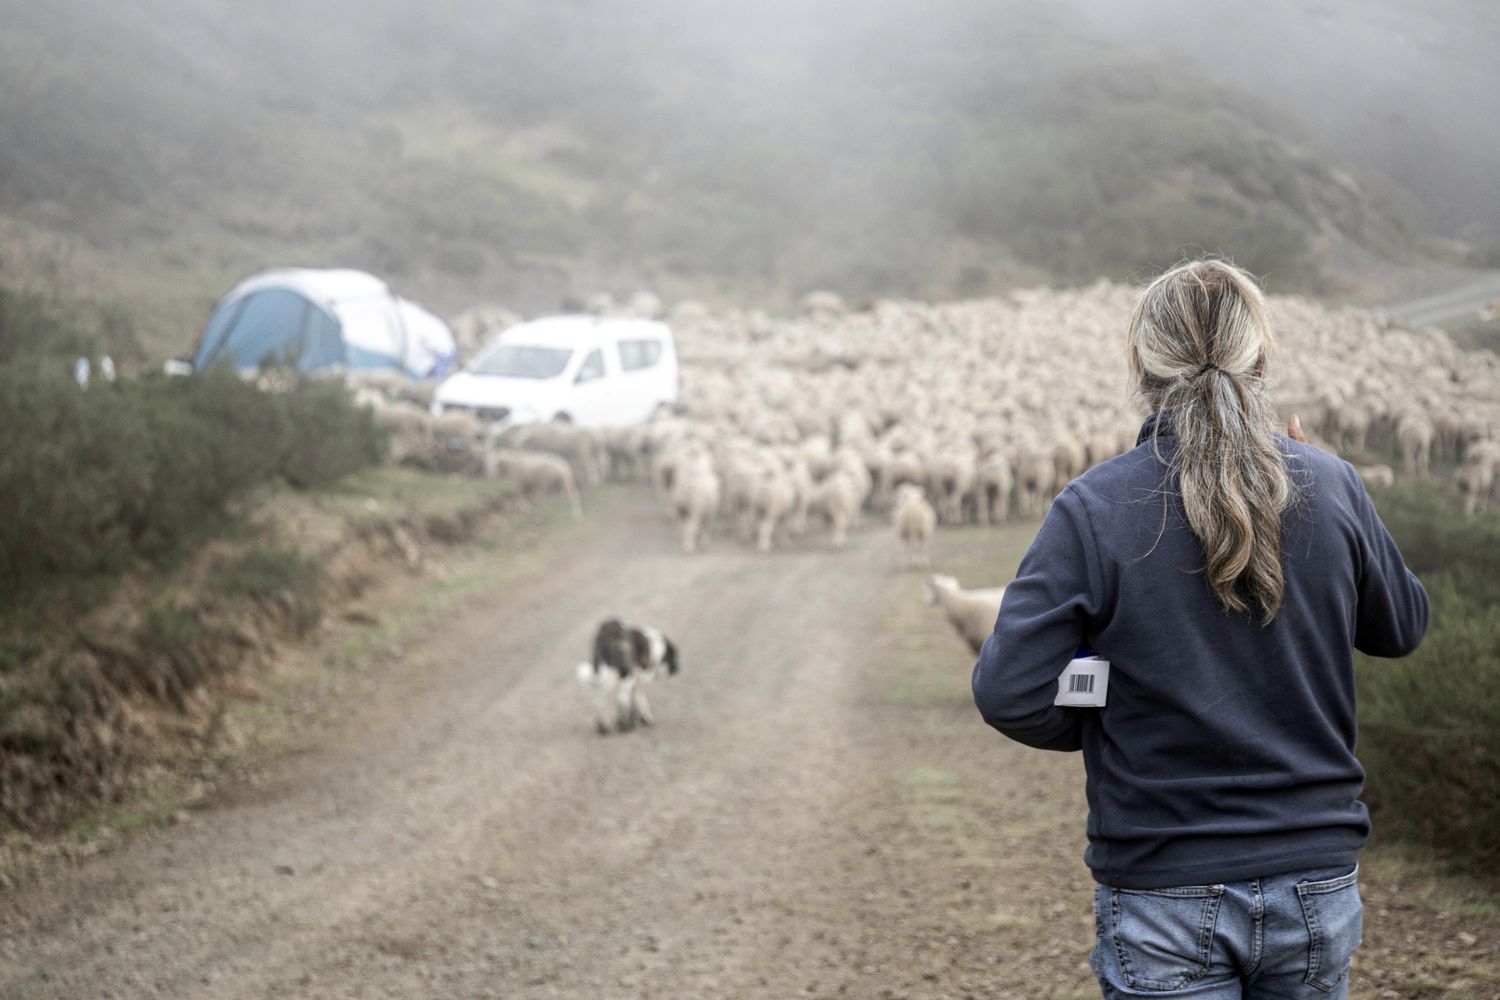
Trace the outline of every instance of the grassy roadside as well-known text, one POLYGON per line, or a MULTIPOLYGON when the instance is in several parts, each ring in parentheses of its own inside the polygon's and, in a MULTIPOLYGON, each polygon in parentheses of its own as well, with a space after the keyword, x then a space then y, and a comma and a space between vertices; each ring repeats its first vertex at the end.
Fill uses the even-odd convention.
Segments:
MULTIPOLYGON (((252 769, 266 757, 305 747, 327 732, 327 726, 349 715, 348 704, 370 694, 396 671, 411 672, 429 666, 421 642, 444 622, 544 570, 562 553, 585 542, 601 528, 620 493, 619 487, 604 487, 585 499, 585 518, 574 522, 565 504, 551 501, 509 514, 460 543, 436 551, 420 576, 399 581, 342 612, 313 646, 289 652, 268 675, 259 696, 243 705, 231 725, 238 748, 226 754, 226 767, 252 769)), ((412 474, 430 512, 449 506, 455 515, 463 508, 453 506, 455 496, 430 481, 438 477, 412 474)))
MULTIPOLYGON (((887 777, 898 790, 907 823, 921 835, 892 841, 908 855, 895 867, 934 868, 930 853, 939 852, 943 883, 979 887, 987 901, 980 906, 965 891, 947 898, 949 924, 977 937, 1022 972, 1039 976, 1036 996, 1097 996, 1081 960, 1091 938, 1087 873, 1081 861, 1085 815, 1081 761, 1074 755, 1047 754, 1009 745, 984 728, 974 711, 968 685, 972 656, 936 609, 922 606, 919 571, 894 575, 878 642, 886 652, 871 668, 877 694, 891 709, 892 724, 910 730, 909 750, 887 777)), ((1440 997, 1473 1000, 1500 994, 1500 898, 1489 885, 1458 873, 1417 849, 1377 833, 1362 857, 1362 891, 1367 906, 1365 942, 1357 955, 1351 994, 1355 999, 1440 997)), ((1010 579, 1036 528, 1034 521, 999 528, 939 532, 932 570, 952 574, 968 587, 994 586, 1010 579)))
POLYGON ((240 554, 285 553, 288 560, 251 559, 255 572, 238 575, 252 605, 261 586, 279 595, 290 582, 278 574, 314 566, 344 583, 321 588, 315 621, 300 634, 267 635, 253 662, 239 664, 192 696, 185 712, 141 698, 130 703, 131 775, 120 794, 73 809, 64 826, 35 833, 10 828, 0 833, 0 880, 19 877, 52 859, 89 855, 136 831, 166 822, 189 822, 192 811, 258 782, 271 764, 307 747, 359 714, 359 708, 393 673, 414 668, 421 639, 472 602, 528 577, 597 529, 614 493, 606 489, 590 496, 583 521, 572 521, 564 504, 518 504, 510 484, 433 476, 391 466, 358 473, 325 490, 305 493, 278 490, 257 498, 242 530, 153 584, 156 593, 193 591, 206 567, 245 566, 240 554))

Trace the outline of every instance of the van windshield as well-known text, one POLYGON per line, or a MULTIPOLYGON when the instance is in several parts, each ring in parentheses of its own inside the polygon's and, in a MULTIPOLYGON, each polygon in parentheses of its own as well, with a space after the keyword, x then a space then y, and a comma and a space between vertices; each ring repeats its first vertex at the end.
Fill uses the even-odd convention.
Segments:
POLYGON ((519 378, 542 379, 555 377, 561 374, 573 352, 568 348, 559 348, 502 343, 497 345, 478 360, 471 370, 476 374, 519 378))

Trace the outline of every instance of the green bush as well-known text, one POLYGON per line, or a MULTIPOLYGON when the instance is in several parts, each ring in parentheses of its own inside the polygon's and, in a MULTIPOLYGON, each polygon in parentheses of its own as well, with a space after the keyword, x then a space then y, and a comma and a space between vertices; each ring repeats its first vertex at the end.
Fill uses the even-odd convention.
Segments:
POLYGON ((18 358, 43 352, 61 357, 71 357, 90 352, 95 345, 94 338, 86 334, 74 323, 70 323, 44 300, 36 295, 0 288, 0 366, 18 358))
POLYGON ((1431 577, 1445 574, 1453 578, 1467 594, 1491 606, 1500 604, 1500 519, 1492 515, 1466 518, 1459 513, 1452 497, 1429 484, 1405 484, 1402 488, 1378 492, 1376 497, 1379 514, 1397 542, 1409 567, 1427 583, 1431 577))
POLYGON ((1367 797, 1380 834, 1398 837, 1433 849, 1473 872, 1494 875, 1500 852, 1500 736, 1500 517, 1458 517, 1451 502, 1432 489, 1409 488, 1378 497, 1381 514, 1414 572, 1423 579, 1433 603, 1428 636, 1413 655, 1393 662, 1361 656, 1357 673, 1360 714, 1360 756, 1368 771, 1367 797))
POLYGON ((96 384, 80 392, 61 358, 0 364, 0 505, 8 514, 0 520, 0 599, 12 601, 46 583, 115 574, 135 560, 164 558, 223 518, 230 502, 253 485, 279 476, 297 488, 320 486, 377 460, 383 445, 368 413, 353 406, 345 389, 334 383, 307 381, 282 394, 266 393, 228 373, 210 373, 183 380, 158 376, 96 384))

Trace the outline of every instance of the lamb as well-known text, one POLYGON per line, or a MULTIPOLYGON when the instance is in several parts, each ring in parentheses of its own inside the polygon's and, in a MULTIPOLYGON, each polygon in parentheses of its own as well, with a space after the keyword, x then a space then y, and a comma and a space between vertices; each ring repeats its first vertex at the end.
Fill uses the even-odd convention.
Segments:
POLYGON ((709 527, 719 508, 721 489, 719 478, 708 461, 698 461, 681 471, 673 488, 672 501, 682 528, 682 548, 685 553, 692 554, 707 541, 709 527))
POLYGON ((509 446, 554 454, 568 461, 572 467, 575 480, 587 486, 597 485, 606 478, 609 464, 608 451, 600 435, 594 430, 554 421, 538 423, 510 425, 501 432, 501 442, 509 446))
POLYGON ((571 466, 558 456, 546 453, 491 446, 484 451, 484 471, 487 478, 495 478, 502 474, 515 481, 523 496, 529 497, 538 492, 556 493, 566 497, 575 520, 582 517, 581 502, 571 466))
POLYGON ((418 407, 404 403, 375 402, 372 398, 372 417, 375 425, 388 432, 391 458, 399 462, 411 455, 423 452, 431 443, 431 421, 429 415, 418 407))
POLYGON ((1334 409, 1330 415, 1331 435, 1337 448, 1347 450, 1360 451, 1365 448, 1367 437, 1374 418, 1369 406, 1358 403, 1348 402, 1334 409))
POLYGON ((925 566, 930 563, 930 547, 937 521, 936 511, 925 498, 923 488, 916 484, 906 483, 897 488, 892 519, 898 538, 905 550, 907 564, 925 566))
POLYGON ((1487 510, 1500 474, 1500 442, 1492 440, 1483 440, 1470 447, 1467 460, 1455 473, 1457 483, 1463 497, 1465 514, 1470 515, 1487 510))
POLYGON ((463 410, 450 409, 431 419, 431 431, 437 443, 450 447, 472 447, 478 444, 485 433, 484 424, 473 414, 463 410))
POLYGON ((976 465, 973 455, 958 451, 950 451, 937 457, 932 464, 929 481, 937 487, 941 521, 946 524, 955 525, 963 523, 965 499, 975 494, 976 484, 976 465))
POLYGON ((814 487, 810 505, 811 509, 821 512, 829 521, 831 528, 831 543, 834 549, 843 549, 847 542, 848 529, 858 514, 863 498, 862 484, 857 481, 846 471, 838 471, 828 476, 814 487))
POLYGON ((1395 484, 1395 473, 1389 465, 1360 466, 1356 467, 1357 472, 1368 487, 1389 488, 1395 484))
POLYGON ((757 484, 751 499, 751 509, 756 526, 757 550, 762 554, 768 554, 773 546, 777 529, 789 526, 798 501, 795 485, 787 475, 777 472, 769 475, 757 484))
POLYGON ((1005 523, 1009 513, 1010 498, 1014 485, 1014 478, 1009 462, 1003 454, 995 453, 984 459, 979 468, 979 498, 980 514, 985 524, 991 526, 1005 523))
POLYGON ((1072 436, 1065 436, 1056 443, 1053 450, 1053 459, 1056 478, 1055 483, 1058 487, 1065 485, 1086 470, 1088 462, 1085 446, 1072 436))
POLYGON ((1463 508, 1466 516, 1470 516, 1488 509, 1489 502, 1494 489, 1496 478, 1496 467, 1493 463, 1472 461, 1459 467, 1455 472, 1455 480, 1463 499, 1463 508))
POLYGON ((835 475, 843 476, 848 482, 853 492, 854 500, 850 523, 855 528, 862 526, 864 507, 870 498, 873 487, 873 480, 866 465, 859 455, 851 449, 841 449, 835 456, 835 475))
POLYGON ((1041 451, 1030 451, 1023 457, 1018 474, 1020 507, 1023 514, 1033 514, 1045 501, 1047 495, 1053 488, 1056 473, 1053 456, 1041 451))
POLYGON ((977 656, 984 641, 993 631, 1003 597, 1005 587, 965 590, 954 577, 935 573, 926 583, 924 590, 924 601, 929 606, 940 604, 949 622, 977 656))
POLYGON ((795 491, 795 499, 789 523, 790 532, 799 537, 806 533, 809 513, 813 498, 815 482, 806 461, 801 455, 794 453, 783 458, 787 475, 795 491))
POLYGON ((1412 475, 1424 475, 1430 470, 1430 455, 1434 432, 1433 425, 1424 417, 1414 412, 1402 416, 1397 425, 1396 432, 1398 446, 1406 471, 1412 475))
POLYGON ((889 457, 881 471, 882 476, 880 487, 882 496, 891 497, 896 489, 905 484, 926 485, 926 475, 921 459, 914 452, 901 451, 889 457))

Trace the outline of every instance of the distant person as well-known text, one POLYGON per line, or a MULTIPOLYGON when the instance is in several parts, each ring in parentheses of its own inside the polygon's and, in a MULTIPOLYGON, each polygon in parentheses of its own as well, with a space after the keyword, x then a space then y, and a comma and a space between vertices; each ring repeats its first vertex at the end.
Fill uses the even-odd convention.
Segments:
POLYGON ((1277 435, 1264 379, 1274 343, 1264 298, 1251 277, 1224 261, 1198 260, 1175 267, 1148 286, 1129 323, 1128 357, 1135 393, 1151 408, 1134 449, 1083 474, 1059 494, 1020 566, 973 672, 973 695, 986 722, 1012 739, 1043 749, 1084 752, 1089 809, 1087 862, 1094 875, 1097 938, 1090 958, 1105 997, 1188 996, 1201 1000, 1346 997, 1349 962, 1363 931, 1356 865, 1371 824, 1360 794, 1364 773, 1354 753, 1356 725, 1353 649, 1390 658, 1416 649, 1428 627, 1428 598, 1378 517, 1361 480, 1349 464, 1307 444, 1294 417, 1290 437, 1277 435), (1104 708, 1058 708, 1058 677, 1082 646, 1110 662, 1104 708))
POLYGON ((76 359, 74 366, 74 376, 75 380, 81 389, 87 390, 90 381, 91 369, 90 360, 86 357, 80 357, 76 359))
POLYGON ((117 375, 116 368, 111 356, 105 355, 100 358, 100 371, 103 378, 108 382, 113 383, 116 379, 117 375))

